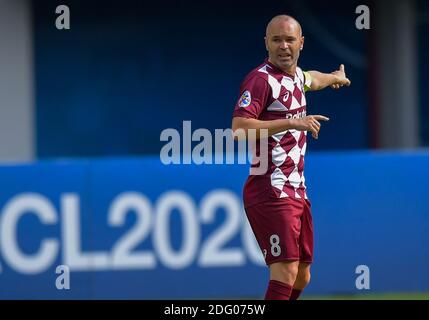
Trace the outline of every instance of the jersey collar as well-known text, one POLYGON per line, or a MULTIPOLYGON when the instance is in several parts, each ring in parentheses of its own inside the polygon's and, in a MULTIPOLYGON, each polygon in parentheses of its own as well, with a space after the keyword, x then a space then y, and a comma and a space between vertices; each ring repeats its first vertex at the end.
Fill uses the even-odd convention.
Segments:
POLYGON ((269 61, 267 57, 265 60, 265 63, 271 67, 274 71, 276 73, 278 73, 285 76, 289 77, 293 80, 295 79, 296 71, 294 76, 282 70, 270 62, 269 61))

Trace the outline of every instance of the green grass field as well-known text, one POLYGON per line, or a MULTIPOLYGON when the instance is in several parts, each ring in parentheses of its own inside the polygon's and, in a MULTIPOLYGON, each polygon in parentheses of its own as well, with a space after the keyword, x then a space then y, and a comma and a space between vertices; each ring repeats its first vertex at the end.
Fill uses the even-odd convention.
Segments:
POLYGON ((349 295, 343 295, 321 296, 303 295, 299 300, 429 300, 429 293, 387 293, 385 294, 371 294, 349 295))

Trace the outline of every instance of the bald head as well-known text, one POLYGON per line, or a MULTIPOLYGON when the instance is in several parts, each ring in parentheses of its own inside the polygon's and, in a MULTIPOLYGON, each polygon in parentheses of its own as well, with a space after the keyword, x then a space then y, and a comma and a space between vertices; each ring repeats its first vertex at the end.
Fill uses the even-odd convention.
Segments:
POLYGON ((302 35, 302 30, 301 26, 297 20, 291 16, 287 15, 278 15, 271 19, 271 20, 268 24, 266 30, 266 36, 268 37, 278 32, 278 30, 285 26, 297 32, 297 36, 301 37, 302 35))
POLYGON ((292 17, 287 15, 277 15, 267 24, 265 41, 267 50, 269 54, 269 61, 279 68, 288 73, 293 74, 294 76, 300 54, 300 52, 303 48, 304 42, 304 38, 302 35, 302 30, 298 21, 292 17))

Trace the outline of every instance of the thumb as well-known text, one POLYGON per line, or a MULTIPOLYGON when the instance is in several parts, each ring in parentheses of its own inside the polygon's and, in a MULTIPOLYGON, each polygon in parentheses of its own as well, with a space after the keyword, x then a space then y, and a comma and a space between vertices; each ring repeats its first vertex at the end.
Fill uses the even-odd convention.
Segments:
POLYGON ((340 71, 344 72, 345 74, 345 71, 344 64, 341 64, 340 67, 340 71))

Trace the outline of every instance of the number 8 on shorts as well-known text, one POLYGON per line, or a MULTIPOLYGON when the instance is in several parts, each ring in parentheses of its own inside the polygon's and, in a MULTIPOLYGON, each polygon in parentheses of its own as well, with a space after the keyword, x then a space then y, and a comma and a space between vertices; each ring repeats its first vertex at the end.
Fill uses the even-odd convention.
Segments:
POLYGON ((273 234, 272 236, 271 234, 270 240, 271 248, 271 252, 272 256, 276 257, 280 256, 281 252, 281 249, 279 245, 280 244, 280 240, 278 235, 277 234, 273 234))

